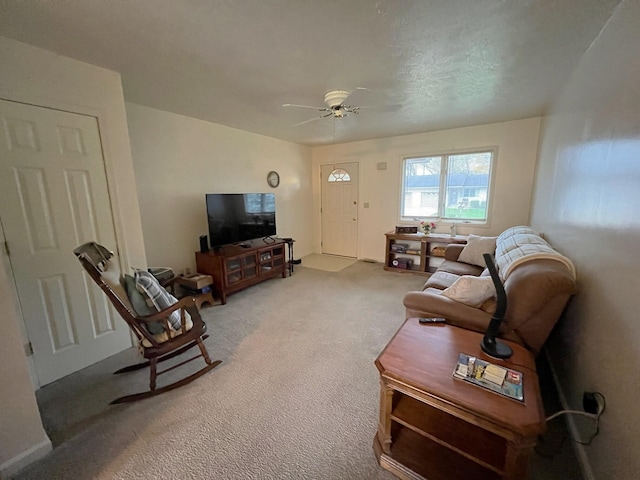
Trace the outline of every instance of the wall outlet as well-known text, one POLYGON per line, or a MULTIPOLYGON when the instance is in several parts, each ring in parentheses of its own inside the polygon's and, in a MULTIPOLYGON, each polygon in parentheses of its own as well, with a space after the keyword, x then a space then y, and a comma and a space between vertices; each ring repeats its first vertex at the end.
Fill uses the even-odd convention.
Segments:
POLYGON ((596 392, 583 392, 583 408, 585 412, 592 414, 597 415, 601 414, 604 410, 604 401, 602 395, 596 392))

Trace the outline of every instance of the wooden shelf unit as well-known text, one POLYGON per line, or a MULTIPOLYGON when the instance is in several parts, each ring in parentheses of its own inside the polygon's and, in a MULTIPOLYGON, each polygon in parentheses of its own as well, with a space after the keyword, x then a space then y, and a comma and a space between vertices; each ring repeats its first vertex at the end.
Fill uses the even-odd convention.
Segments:
POLYGON ((285 259, 285 252, 286 242, 278 239, 268 242, 261 239, 244 242, 249 247, 242 247, 238 245, 226 245, 217 250, 211 250, 205 253, 196 251, 196 266, 199 273, 207 274, 213 276, 213 285, 216 295, 220 297, 222 305, 226 303, 226 297, 230 294, 279 275, 285 279, 287 272, 287 263, 285 259))
POLYGON ((432 249, 434 244, 445 245, 454 243, 459 244, 467 244, 467 236, 458 235, 454 237, 443 234, 432 234, 428 235, 420 234, 408 234, 389 232, 385 234, 386 238, 386 245, 384 269, 388 271, 426 275, 434 272, 437 267, 431 263, 432 255, 432 249), (412 266, 407 269, 397 267, 393 265, 393 261, 399 258, 410 258, 414 260, 412 266), (410 246, 411 253, 403 252, 394 252, 392 245, 406 243, 410 246))
POLYGON ((533 355, 523 347, 512 342, 508 342, 515 352, 510 360, 491 359, 483 354, 479 345, 482 334, 447 325, 420 325, 417 318, 409 318, 375 361, 380 374, 380 417, 373 448, 380 465, 401 479, 410 480, 447 480, 480 479, 526 480, 529 460, 538 436, 545 431, 544 416, 533 355), (452 377, 459 352, 465 352, 496 364, 513 368, 523 372, 524 402, 519 402, 452 377))

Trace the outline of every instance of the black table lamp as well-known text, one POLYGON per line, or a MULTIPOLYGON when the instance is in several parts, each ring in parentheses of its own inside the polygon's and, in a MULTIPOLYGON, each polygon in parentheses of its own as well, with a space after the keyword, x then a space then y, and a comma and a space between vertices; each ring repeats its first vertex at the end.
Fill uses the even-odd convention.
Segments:
POLYGON ((505 314, 507 306, 507 298, 505 290, 499 276, 491 255, 486 252, 483 256, 496 289, 497 300, 496 309, 485 332, 485 334, 480 344, 483 351, 488 355, 495 358, 504 359, 511 357, 513 353, 512 349, 507 345, 496 340, 497 335, 505 314))

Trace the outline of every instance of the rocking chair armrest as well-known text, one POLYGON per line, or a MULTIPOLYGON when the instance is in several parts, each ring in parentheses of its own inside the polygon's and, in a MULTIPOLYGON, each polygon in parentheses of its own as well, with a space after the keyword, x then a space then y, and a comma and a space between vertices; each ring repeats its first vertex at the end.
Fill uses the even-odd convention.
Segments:
POLYGON ((137 319, 146 323, 150 323, 166 319, 170 316, 170 314, 179 309, 186 309, 195 306, 195 298, 191 297, 184 297, 178 301, 178 302, 163 310, 146 316, 140 317, 136 317, 137 319))
POLYGON ((190 314, 192 322, 196 318, 198 314, 194 297, 185 297, 169 307, 159 312, 144 316, 135 317, 134 322, 138 322, 138 326, 134 326, 135 330, 140 337, 144 337, 153 347, 157 347, 166 340, 158 340, 157 337, 161 332, 155 334, 151 333, 147 325, 154 324, 160 324, 162 329, 162 335, 167 335, 167 338, 172 338, 176 335, 176 331, 180 335, 188 332, 191 327, 187 322, 190 314), (170 316, 178 310, 180 313, 180 327, 177 329, 173 327, 170 322, 170 316))

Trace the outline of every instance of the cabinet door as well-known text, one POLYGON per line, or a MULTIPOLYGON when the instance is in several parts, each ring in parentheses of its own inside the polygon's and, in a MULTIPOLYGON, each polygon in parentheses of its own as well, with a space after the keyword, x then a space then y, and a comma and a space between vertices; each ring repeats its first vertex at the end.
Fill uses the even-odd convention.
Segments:
POLYGON ((246 256, 242 258, 242 265, 243 279, 253 278, 253 277, 257 276, 257 266, 255 254, 251 254, 246 256))
POLYGON ((257 274, 257 270, 256 257, 254 252, 244 255, 226 258, 224 262, 225 276, 225 281, 228 287, 249 278, 255 277, 257 274))
POLYGON ((260 271, 266 273, 271 270, 277 268, 282 268, 284 264, 284 246, 278 246, 272 248, 264 249, 260 250, 258 254, 259 261, 260 265, 260 271))

